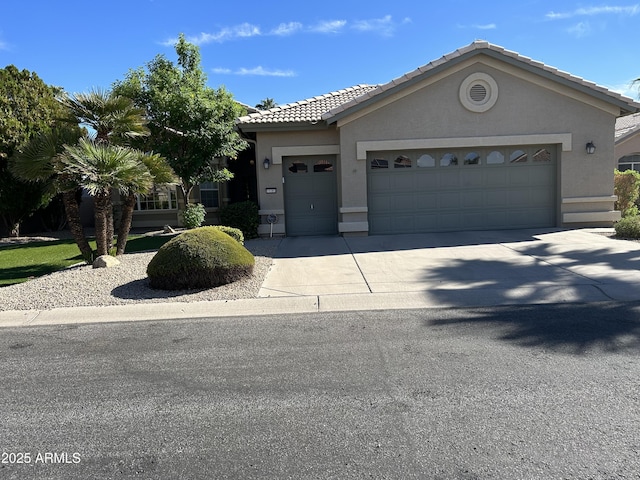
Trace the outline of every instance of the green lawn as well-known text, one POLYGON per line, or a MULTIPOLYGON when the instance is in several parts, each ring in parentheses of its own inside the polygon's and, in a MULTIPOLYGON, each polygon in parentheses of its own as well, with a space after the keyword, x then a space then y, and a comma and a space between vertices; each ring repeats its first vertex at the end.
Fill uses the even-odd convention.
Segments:
MULTIPOLYGON (((37 242, 20 245, 12 245, 0 247, 0 287, 26 281, 33 278, 45 275, 83 261, 78 248, 74 241, 70 239, 46 242, 37 242)), ((131 235, 127 241, 126 253, 156 250, 173 237, 171 236, 153 236, 131 235)), ((95 242, 90 242, 91 246, 95 249, 95 242)))

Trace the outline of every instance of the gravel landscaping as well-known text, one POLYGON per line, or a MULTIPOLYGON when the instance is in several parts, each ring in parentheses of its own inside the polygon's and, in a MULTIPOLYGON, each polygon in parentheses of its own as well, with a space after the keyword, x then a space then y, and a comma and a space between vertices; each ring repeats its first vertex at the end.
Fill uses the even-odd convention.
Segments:
POLYGON ((25 282, 0 288, 0 310, 26 310, 33 309, 42 310, 63 307, 120 305, 142 303, 173 302, 188 302, 218 300, 231 300, 245 298, 255 298, 272 263, 272 258, 279 242, 277 239, 253 239, 245 242, 245 247, 254 254, 256 263, 252 277, 230 284, 205 290, 173 291, 154 290, 150 287, 146 272, 147 265, 156 252, 126 254, 120 258, 121 264, 111 268, 94 269, 88 265, 79 265, 25 282))

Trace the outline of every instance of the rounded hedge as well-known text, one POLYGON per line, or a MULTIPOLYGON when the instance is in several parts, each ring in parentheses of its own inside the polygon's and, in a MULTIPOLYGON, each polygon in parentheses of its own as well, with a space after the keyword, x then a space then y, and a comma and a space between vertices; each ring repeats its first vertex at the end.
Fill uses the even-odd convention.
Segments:
POLYGON ((640 238, 640 216, 630 216, 623 218, 614 225, 615 232, 618 237, 636 239, 640 238))
POLYGON ((202 227, 186 231, 172 239, 161 247, 148 265, 147 272, 152 288, 171 290, 209 288, 231 283, 252 274, 255 261, 253 255, 237 241, 229 235, 214 227, 202 227))

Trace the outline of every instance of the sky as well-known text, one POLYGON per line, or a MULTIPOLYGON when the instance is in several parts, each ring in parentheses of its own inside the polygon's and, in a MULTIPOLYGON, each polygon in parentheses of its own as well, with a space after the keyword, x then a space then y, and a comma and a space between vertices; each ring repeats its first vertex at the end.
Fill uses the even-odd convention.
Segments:
POLYGON ((129 70, 144 66, 158 54, 176 61, 174 45, 180 32, 200 48, 203 69, 212 88, 225 87, 239 101, 253 107, 267 97, 282 105, 360 84, 378 84, 387 82, 477 40, 485 40, 638 100, 638 87, 630 84, 640 76, 640 0, 632 1, 489 1, 446 0, 442 1, 394 0, 383 1, 327 0, 321 2, 264 0, 259 1, 181 0, 108 0, 102 3, 73 0, 0 0, 0 68, 11 65, 34 72, 48 84, 64 88, 69 93, 87 92, 96 88, 108 89, 115 81, 124 79, 129 70))

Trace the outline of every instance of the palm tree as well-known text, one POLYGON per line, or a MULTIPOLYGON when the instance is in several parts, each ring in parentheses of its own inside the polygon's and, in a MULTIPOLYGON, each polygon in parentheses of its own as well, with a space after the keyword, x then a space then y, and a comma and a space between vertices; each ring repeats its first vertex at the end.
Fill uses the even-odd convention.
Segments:
MULTIPOLYGON (((117 236, 116 255, 118 256, 124 254, 126 244, 131 226, 133 213, 137 194, 146 194, 151 191, 147 184, 142 184, 134 182, 129 186, 128 193, 124 196, 122 217, 120 223, 117 236)), ((158 154, 146 153, 137 152, 137 160, 146 167, 153 179, 153 184, 179 184, 179 179, 166 160, 158 154)))
POLYGON ((109 238, 109 229, 108 224, 112 218, 110 214, 112 191, 117 191, 124 196, 151 189, 153 185, 153 177, 147 166, 139 159, 139 152, 127 147, 106 144, 83 138, 74 146, 65 145, 64 152, 60 158, 64 166, 64 171, 78 180, 80 185, 94 198, 94 207, 96 238, 96 256, 109 255, 113 242, 113 237, 109 238))
POLYGON ((86 93, 76 94, 72 96, 63 96, 58 99, 70 112, 79 124, 87 126, 96 132, 96 138, 98 142, 106 142, 114 144, 121 144, 128 139, 149 135, 144 110, 136 107, 131 99, 115 94, 110 91, 96 89, 86 93))
POLYGON ((260 110, 268 110, 272 108, 274 108, 278 106, 274 99, 272 98, 267 97, 254 107, 260 110))
POLYGON ((16 155, 9 162, 11 172, 17 177, 25 181, 44 182, 52 193, 61 193, 67 219, 71 233, 85 261, 90 264, 93 260, 93 252, 87 240, 81 223, 77 198, 79 184, 69 173, 65 172, 61 157, 65 144, 72 144, 77 142, 80 135, 78 128, 55 128, 50 132, 36 136, 16 155))
MULTIPOLYGON (((96 143, 104 143, 120 145, 125 144, 130 139, 150 135, 143 109, 137 108, 131 99, 106 90, 95 89, 87 93, 76 94, 72 96, 63 96, 58 99, 70 112, 77 123, 88 127, 95 132, 96 143)), ((107 216, 104 224, 106 229, 107 242, 112 246, 114 237, 113 209, 110 195, 100 200, 105 202, 104 211, 107 216)))

